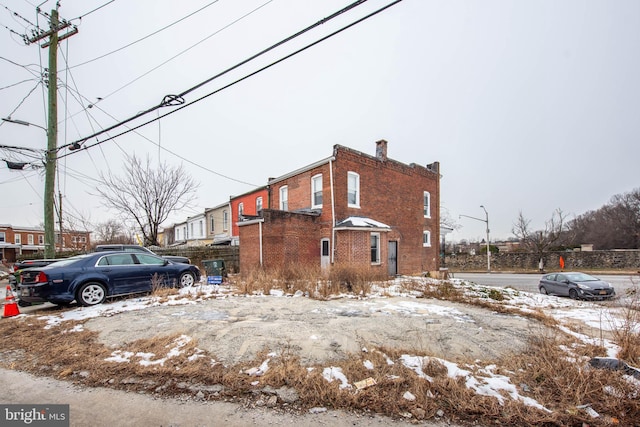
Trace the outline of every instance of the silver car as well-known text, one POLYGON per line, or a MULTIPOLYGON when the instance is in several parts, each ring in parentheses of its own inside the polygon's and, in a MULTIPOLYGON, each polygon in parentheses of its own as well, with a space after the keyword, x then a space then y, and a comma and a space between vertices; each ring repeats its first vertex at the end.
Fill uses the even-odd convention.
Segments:
POLYGON ((542 294, 550 294, 562 296, 568 296, 573 299, 607 299, 615 296, 615 291, 611 284, 588 274, 579 272, 558 272, 554 273, 545 274, 541 279, 538 286, 539 290, 542 294))

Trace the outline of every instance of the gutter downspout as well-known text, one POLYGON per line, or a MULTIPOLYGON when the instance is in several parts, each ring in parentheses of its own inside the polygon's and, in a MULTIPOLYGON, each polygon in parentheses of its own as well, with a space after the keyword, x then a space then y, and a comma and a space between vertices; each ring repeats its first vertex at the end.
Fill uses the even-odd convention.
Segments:
POLYGON ((260 263, 260 267, 263 267, 263 247, 262 228, 262 221, 260 221, 259 224, 259 253, 260 263))
POLYGON ((330 178, 331 200, 332 219, 331 236, 331 264, 334 265, 335 247, 335 208, 334 191, 333 168, 333 162, 334 158, 333 157, 329 160, 330 172, 330 178))

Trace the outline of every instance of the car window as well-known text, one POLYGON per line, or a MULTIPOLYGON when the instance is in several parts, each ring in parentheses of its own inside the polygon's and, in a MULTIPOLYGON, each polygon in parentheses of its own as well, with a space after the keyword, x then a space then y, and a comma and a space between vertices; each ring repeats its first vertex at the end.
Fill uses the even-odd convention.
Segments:
POLYGON ((139 253, 135 255, 140 264, 151 265, 163 265, 165 262, 165 260, 156 256, 148 254, 139 253))
POLYGON ((549 274, 545 276, 545 280, 551 281, 555 281, 556 277, 556 274, 549 274))
POLYGON ((561 282, 565 281, 567 280, 566 276, 562 274, 558 274, 556 278, 556 281, 561 282))
POLYGON ((113 266, 118 265, 131 265, 136 264, 131 254, 115 254, 113 255, 109 255, 104 257, 100 260, 99 265, 104 265, 103 260, 105 261, 107 265, 113 266))

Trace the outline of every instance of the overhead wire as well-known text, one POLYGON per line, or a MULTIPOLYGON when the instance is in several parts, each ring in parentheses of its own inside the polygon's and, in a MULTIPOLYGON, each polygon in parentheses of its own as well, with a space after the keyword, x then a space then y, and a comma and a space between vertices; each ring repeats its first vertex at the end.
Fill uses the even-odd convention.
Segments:
POLYGON ((103 130, 76 141, 72 144, 83 144, 87 139, 93 138, 144 116, 165 106, 174 106, 184 102, 183 97, 187 94, 259 57, 288 42, 329 21, 366 2, 368 0, 357 0, 334 13, 312 24, 292 35, 270 46, 208 79, 184 91, 178 95, 166 95, 160 103, 154 106, 140 112, 131 117, 113 125, 103 130))
POLYGON ((101 102, 105 100, 139 80, 189 51, 205 41, 227 29, 256 12, 275 0, 269 0, 248 12, 202 39, 159 64, 113 91, 101 97, 101 99, 97 102, 101 102))
MULTIPOLYGON (((284 56, 277 60, 223 86, 188 103, 181 105, 173 110, 135 126, 112 137, 107 138, 85 146, 83 150, 90 148, 131 132, 179 111, 233 86, 278 64, 294 56, 299 54, 316 45, 376 15, 402 1, 403 0, 396 0, 340 28, 321 38, 298 49, 291 53, 284 56)), ((129 119, 127 119, 118 124, 111 126, 103 131, 75 141, 58 148, 61 149, 75 144, 85 143, 89 139, 97 136, 104 132, 112 130, 142 116, 143 115, 159 107, 152 107, 152 108, 129 119)), ((62 158, 82 150, 76 150, 70 153, 58 155, 58 158, 62 158)))
MULTIPOLYGON (((161 28, 153 32, 126 45, 107 53, 87 61, 68 67, 71 68, 76 68, 87 64, 103 58, 132 46, 167 29, 200 12, 210 6, 216 3, 221 0, 214 0, 206 5, 191 13, 161 28)), ((106 6, 110 2, 100 7, 106 6)), ((94 11, 100 9, 94 9, 94 11)), ((87 14, 83 15, 86 16, 87 14)))

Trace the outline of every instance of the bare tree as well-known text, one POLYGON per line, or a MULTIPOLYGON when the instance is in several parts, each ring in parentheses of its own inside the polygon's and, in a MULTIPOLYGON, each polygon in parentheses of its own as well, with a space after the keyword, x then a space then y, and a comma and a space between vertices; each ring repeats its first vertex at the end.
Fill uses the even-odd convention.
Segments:
POLYGON ((520 212, 517 220, 512 229, 512 233, 516 236, 526 249, 536 253, 537 257, 541 259, 555 246, 560 244, 565 230, 567 217, 560 209, 556 209, 552 214, 551 218, 545 222, 544 230, 533 230, 530 226, 530 220, 525 218, 522 212, 520 212))
POLYGON ((570 230, 576 235, 576 240, 585 243, 592 243, 598 249, 640 249, 640 187, 628 193, 613 196, 609 203, 594 211, 587 212, 579 216, 568 224, 570 230))
POLYGON ((144 163, 134 155, 126 157, 125 169, 123 177, 115 177, 109 171, 108 175, 100 174, 102 185, 95 189, 103 199, 103 205, 108 208, 117 210, 135 222, 143 237, 143 244, 159 246, 158 239, 158 230, 161 223, 167 219, 171 212, 182 210, 193 201, 198 184, 189 176, 182 166, 172 167, 165 163, 154 169, 148 156, 144 163))
POLYGON ((95 239, 95 243, 106 244, 128 244, 133 243, 133 238, 127 231, 126 227, 123 223, 113 219, 95 225, 95 231, 96 235, 95 239))

